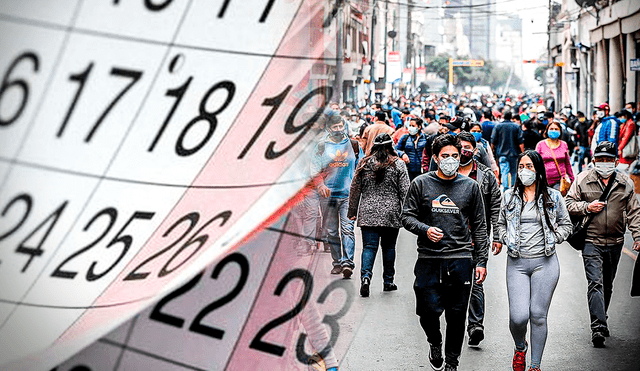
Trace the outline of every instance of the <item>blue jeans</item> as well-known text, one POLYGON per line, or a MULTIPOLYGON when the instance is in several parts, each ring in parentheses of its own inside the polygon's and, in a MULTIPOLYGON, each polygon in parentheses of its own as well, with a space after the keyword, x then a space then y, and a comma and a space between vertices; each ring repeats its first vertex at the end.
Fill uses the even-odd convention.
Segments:
POLYGON ((327 197, 329 198, 321 198, 320 202, 323 218, 323 239, 324 243, 329 245, 334 267, 338 266, 355 268, 354 259, 355 238, 354 237, 354 222, 347 217, 348 209, 348 198, 327 197))
POLYGON ((578 173, 582 172, 583 165, 584 163, 584 159, 587 158, 591 161, 591 152, 589 147, 585 147, 581 146, 576 148, 576 149, 578 156, 578 166, 577 164, 578 173))
POLYGON ((517 157, 505 156, 499 156, 499 162, 501 181, 503 191, 513 186, 515 182, 517 174, 517 157))
POLYGON ((443 338, 440 329, 440 317, 444 311, 446 322, 445 360, 447 364, 457 366, 464 339, 466 315, 472 285, 474 265, 471 258, 449 259, 430 259, 418 258, 414 270, 415 277, 414 288, 416 299, 416 312, 420 317, 420 323, 427 337, 429 343, 435 345, 442 344, 443 338))
POLYGON ((361 278, 371 278, 371 276, 379 244, 382 250, 383 268, 383 279, 385 284, 389 284, 394 282, 395 269, 394 267, 396 254, 395 249, 399 228, 385 227, 362 227, 363 250, 362 254, 361 271, 361 278))
POLYGON ((597 246, 589 242, 587 242, 582 253, 584 267, 588 285, 588 293, 587 293, 591 324, 591 331, 608 331, 607 320, 607 312, 610 302, 612 294, 614 281, 623 246, 622 244, 609 246, 597 246))

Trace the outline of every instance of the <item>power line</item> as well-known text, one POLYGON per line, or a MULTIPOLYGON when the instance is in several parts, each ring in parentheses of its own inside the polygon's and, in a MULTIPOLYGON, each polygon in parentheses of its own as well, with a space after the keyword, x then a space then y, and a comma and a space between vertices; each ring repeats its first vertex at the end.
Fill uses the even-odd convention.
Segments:
POLYGON ((507 0, 498 2, 494 2, 479 4, 464 5, 454 6, 438 6, 418 5, 399 2, 387 0, 378 0, 383 3, 387 3, 395 5, 405 6, 413 8, 424 9, 441 9, 439 8, 448 9, 471 8, 481 7, 507 3, 516 1, 518 0, 507 0))

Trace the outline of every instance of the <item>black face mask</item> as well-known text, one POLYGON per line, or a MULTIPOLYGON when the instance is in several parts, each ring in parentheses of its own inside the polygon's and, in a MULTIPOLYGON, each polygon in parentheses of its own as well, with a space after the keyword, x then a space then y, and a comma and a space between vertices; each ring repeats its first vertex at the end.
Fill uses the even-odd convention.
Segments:
POLYGON ((344 132, 342 131, 330 131, 329 134, 330 135, 332 139, 337 140, 342 139, 343 135, 344 137, 344 132))
POLYGON ((462 149, 461 152, 460 160, 460 164, 461 166, 465 166, 469 164, 473 158, 474 154, 474 152, 470 150, 464 149, 462 149))

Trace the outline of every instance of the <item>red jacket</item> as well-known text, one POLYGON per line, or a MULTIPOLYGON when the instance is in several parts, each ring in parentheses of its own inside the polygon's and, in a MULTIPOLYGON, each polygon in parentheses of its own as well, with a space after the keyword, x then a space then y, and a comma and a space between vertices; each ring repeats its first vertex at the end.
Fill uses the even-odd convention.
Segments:
POLYGON ((624 148, 632 137, 636 130, 636 126, 632 119, 625 122, 622 126, 620 132, 620 141, 618 149, 619 153, 619 162, 623 164, 631 164, 636 158, 622 158, 622 152, 624 148))

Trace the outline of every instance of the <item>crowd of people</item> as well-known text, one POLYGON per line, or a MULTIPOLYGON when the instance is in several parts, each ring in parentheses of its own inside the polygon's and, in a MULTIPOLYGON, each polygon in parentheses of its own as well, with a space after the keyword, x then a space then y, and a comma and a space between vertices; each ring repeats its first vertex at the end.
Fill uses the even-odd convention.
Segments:
POLYGON ((396 241, 401 227, 417 236, 418 258, 414 267, 416 312, 429 344, 429 362, 434 370, 456 371, 466 332, 469 346, 478 346, 484 338, 484 317, 485 297, 482 284, 486 276, 489 251, 498 255, 504 247, 507 255, 506 277, 509 306, 509 328, 514 341, 513 370, 524 371, 527 364, 527 351, 531 348, 529 370, 539 371, 547 335, 547 315, 561 269, 555 249, 574 232, 576 221, 589 220, 582 255, 588 288, 587 296, 591 323, 591 341, 595 347, 603 347, 609 333, 607 314, 627 226, 633 235, 633 250, 640 251, 640 208, 629 173, 635 171, 638 155, 638 104, 628 103, 624 110, 611 114, 607 102, 595 107, 591 120, 567 106, 556 112, 537 96, 464 96, 426 95, 394 101, 385 100, 361 107, 332 104, 318 121, 326 130, 315 147, 311 169, 316 176, 313 189, 302 204, 305 242, 298 253, 311 254, 321 245, 332 256, 333 266, 330 273, 350 279, 356 267, 354 224, 362 230, 362 248, 360 263, 360 296, 369 297, 374 263, 379 246, 382 250, 383 292, 399 289, 394 282, 396 241), (444 313, 446 321, 445 337, 440 330, 440 317, 444 313), (526 334, 528 323, 532 327, 528 342, 526 334))

